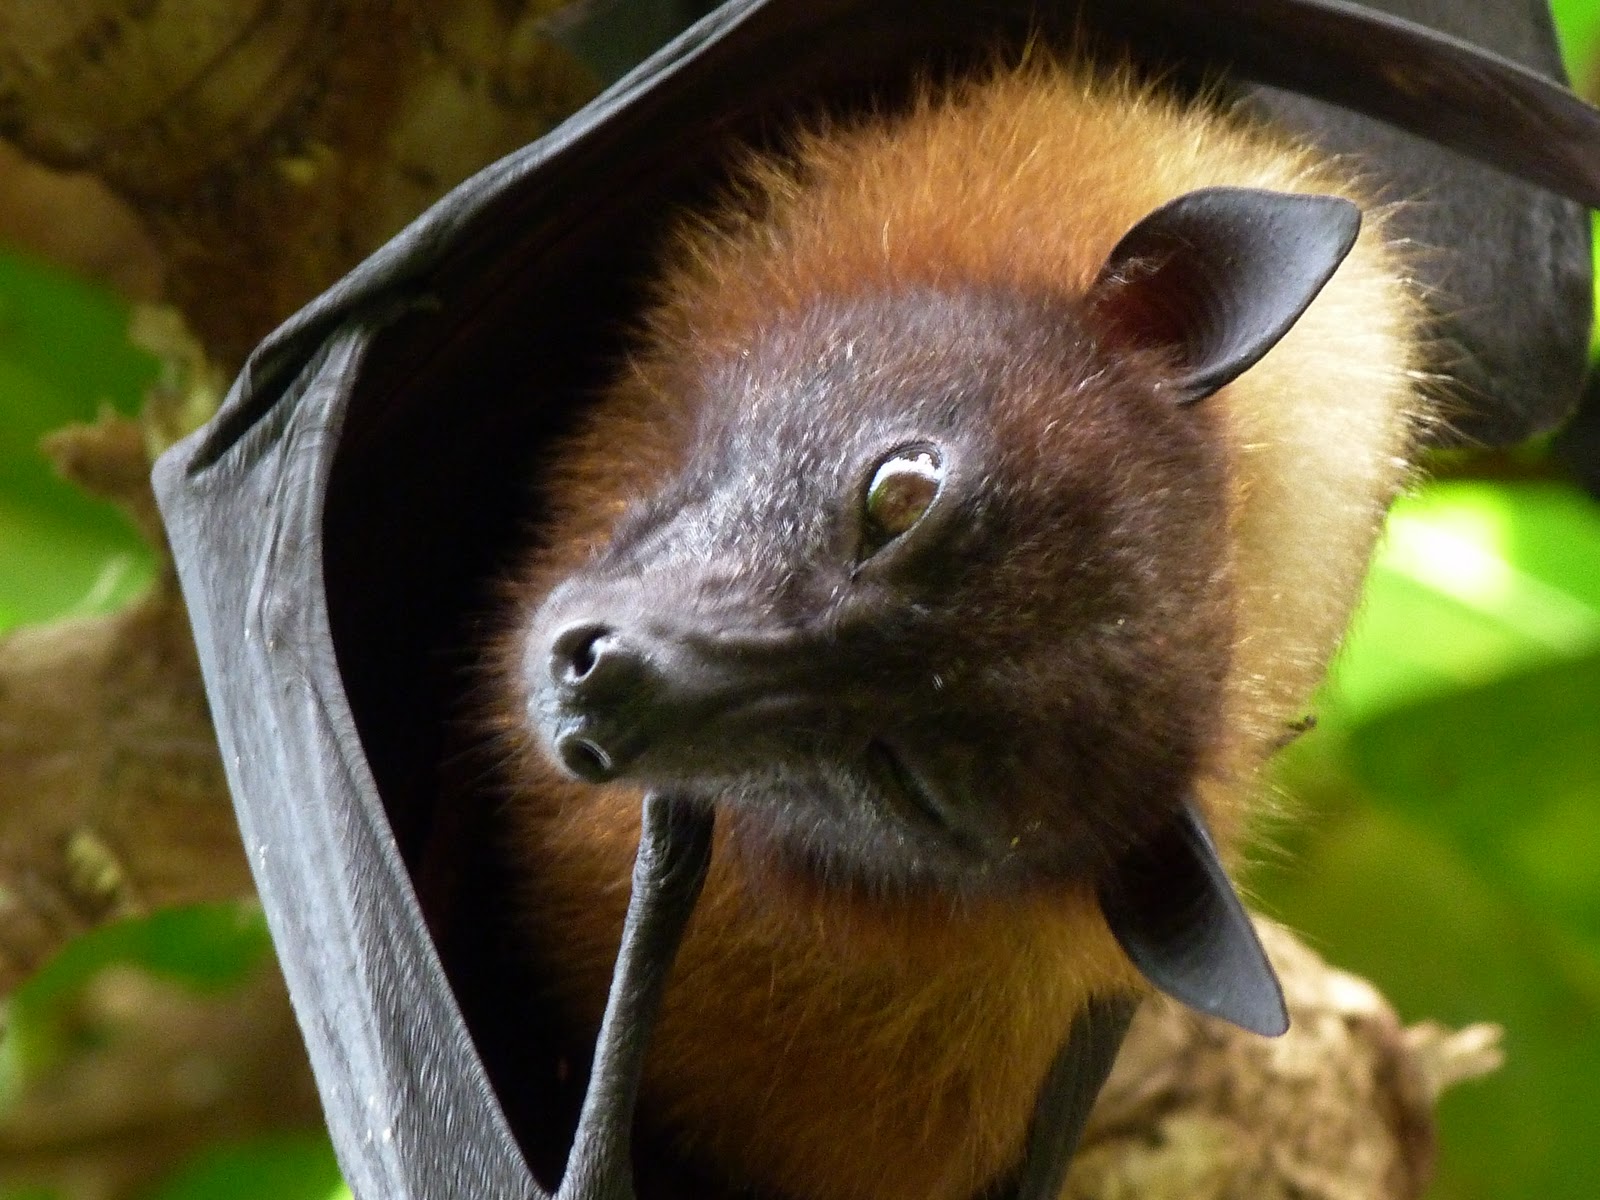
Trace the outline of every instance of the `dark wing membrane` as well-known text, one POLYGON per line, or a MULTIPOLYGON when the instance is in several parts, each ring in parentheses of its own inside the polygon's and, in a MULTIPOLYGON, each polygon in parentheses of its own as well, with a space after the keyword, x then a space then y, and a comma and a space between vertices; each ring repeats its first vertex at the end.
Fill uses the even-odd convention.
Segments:
POLYGON ((1163 21, 1200 56, 1242 76, 1335 103, 1395 125, 1593 207, 1600 207, 1600 158, 1595 151, 1599 114, 1559 83, 1560 69, 1547 7, 1542 0, 1383 0, 1361 5, 1335 0, 1171 0, 1137 6, 1147 12, 1164 10, 1163 21))
MULTIPOLYGON (((1442 432, 1448 439, 1490 445, 1508 444, 1555 426, 1572 410, 1586 371, 1592 290, 1589 216, 1581 205, 1493 167, 1427 139, 1427 127, 1412 123, 1412 133, 1346 108, 1277 88, 1255 87, 1250 98, 1270 119, 1367 168, 1382 197, 1406 201, 1390 215, 1392 232, 1417 246, 1438 248, 1417 256, 1414 268, 1435 321, 1428 333, 1434 367, 1452 377, 1451 393, 1460 401, 1442 432)), ((1562 78, 1562 67, 1545 0, 1376 0, 1373 6, 1418 21, 1488 49, 1553 80, 1562 78)), ((1536 123, 1523 138, 1541 156, 1560 144, 1559 130, 1536 123)), ((1580 138, 1573 144, 1581 164, 1600 168, 1600 153, 1580 138)), ((1519 121, 1514 103, 1499 120, 1519 121)))
POLYGON ((1095 999, 1079 1014, 1043 1081, 1028 1131, 1023 1160, 1014 1178, 996 1191, 987 1192, 983 1200, 1059 1200, 1075 1152, 1096 1099, 1111 1070, 1138 1004, 1133 998, 1095 999))
POLYGON ((193 440, 161 458, 154 479, 196 635, 210 706, 252 870, 312 1061, 331 1135, 346 1179, 361 1200, 443 1200, 464 1195, 529 1200, 539 1195, 491 1090, 443 973, 349 710, 329 625, 321 565, 323 500, 344 410, 376 331, 370 323, 353 323, 330 336, 324 350, 275 404, 270 416, 197 475, 187 471, 193 440))

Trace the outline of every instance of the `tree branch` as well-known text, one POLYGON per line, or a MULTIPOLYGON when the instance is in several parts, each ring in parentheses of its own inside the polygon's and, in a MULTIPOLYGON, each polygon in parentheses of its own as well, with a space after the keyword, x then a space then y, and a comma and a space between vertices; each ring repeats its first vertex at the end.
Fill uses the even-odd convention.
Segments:
POLYGON ((161 0, 134 5, 118 0, 0 0, 0 134, 33 158, 61 170, 90 171, 130 203, 165 261, 169 297, 186 315, 215 360, 231 369, 270 328, 339 277, 469 172, 542 134, 593 91, 587 71, 546 36, 544 21, 561 0, 461 0, 445 5, 417 0, 161 0))
POLYGON ((1280 927, 1258 919, 1259 931, 1284 983, 1293 1026, 1282 1039, 1264 1039, 1164 1002, 1151 1002, 1140 1012, 1096 1109, 1065 1200, 1340 1200, 1417 1200, 1432 1178, 1435 1154, 1433 1107, 1442 1089, 1498 1067, 1498 1029, 1479 1025, 1456 1036, 1435 1025, 1404 1029, 1394 1011, 1369 983, 1330 967, 1280 927))

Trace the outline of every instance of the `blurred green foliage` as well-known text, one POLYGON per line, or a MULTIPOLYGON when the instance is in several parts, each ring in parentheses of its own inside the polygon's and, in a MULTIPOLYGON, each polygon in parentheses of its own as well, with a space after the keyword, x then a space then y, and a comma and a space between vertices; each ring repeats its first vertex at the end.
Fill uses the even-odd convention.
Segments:
POLYGON ((188 906, 160 911, 143 918, 114 922, 83 934, 3 1001, 4 1038, 0 1042, 0 1105, 49 1071, 74 1049, 78 1039, 95 1035, 67 1017, 84 991, 107 967, 134 967, 201 993, 217 993, 239 986, 268 961, 272 945, 258 905, 253 901, 188 906))
MULTIPOLYGON (((1508 1063, 1498 1074, 1449 1092, 1442 1104, 1440 1176, 1430 1200, 1590 1200, 1600 1180, 1592 1147, 1600 1072, 1600 505, 1563 484, 1437 484, 1397 507, 1370 578, 1363 611, 1320 699, 1320 727, 1282 757, 1278 777, 1299 811, 1278 839, 1283 850, 1253 876, 1258 897, 1334 961, 1376 981, 1408 1020, 1503 1024, 1508 1063)), ((1555 0, 1569 70, 1579 82, 1595 78, 1600 62, 1600 2, 1555 0)))
POLYGON ((1318 705, 1320 727, 1281 757, 1279 779, 1301 809, 1278 841, 1286 851, 1253 876, 1257 897, 1338 964, 1377 981, 1405 1018, 1504 1024, 1509 1061, 1503 1072, 1448 1094, 1443 1107, 1443 1155, 1435 1200, 1590 1197, 1594 1192, 1587 1145, 1597 1109, 1592 1082, 1600 1068, 1600 762, 1600 506, 1560 485, 1443 484, 1399 506, 1369 584, 1365 609, 1318 705))
POLYGON ((1549 0, 1561 41, 1565 63, 1569 76, 1580 85, 1598 65, 1595 50, 1600 43, 1600 4, 1593 0, 1549 0))
POLYGON ((343 1184, 328 1139, 315 1134, 279 1134, 253 1140, 247 1144, 215 1147, 199 1154, 150 1195, 149 1200, 346 1200, 350 1194, 343 1184))
MULTIPOLYGON (((1564 485, 1456 483, 1433 486, 1397 507, 1357 625, 1318 704, 1320 726, 1283 755, 1277 778, 1297 810, 1252 880, 1254 895, 1338 963, 1377 981, 1407 1019, 1503 1023, 1509 1064, 1491 1079, 1458 1088, 1444 1099, 1441 1175, 1431 1200, 1589 1200, 1597 1187, 1591 1140, 1600 1104, 1600 770, 1600 506, 1564 485)), ((0 625, 108 609, 134 595, 151 575, 151 556, 117 514, 54 480, 34 447, 41 433, 109 405, 130 413, 156 365, 125 342, 126 312, 110 297, 41 265, 0 252, 0 625)), ((71 1046, 59 1015, 94 974, 110 963, 134 963, 205 989, 231 986, 265 953, 265 931, 253 910, 210 905, 111 927, 80 940, 11 999, 0 1054, 0 1101, 71 1046)), ((153 1200, 347 1200, 325 1139, 275 1136, 206 1151, 151 1194, 153 1200)), ((1579 82, 1596 77, 1600 0, 1554 0, 1571 73, 1579 82)), ((44 1192, 0 1193, 0 1200, 57 1200, 44 1192)))
MULTIPOLYGON (((344 1184, 329 1141, 323 1134, 309 1132, 268 1134, 243 1143, 212 1146, 198 1153, 145 1196, 145 1200, 354 1200, 344 1184)), ((0 1189, 0 1200, 71 1200, 48 1188, 0 1189)))
POLYGON ((0 631, 23 622, 112 610, 138 593, 151 579, 154 558, 122 515, 56 478, 37 446, 42 435, 71 422, 91 420, 103 405, 128 414, 136 411, 142 389, 155 378, 156 362, 127 342, 127 310, 110 295, 43 265, 0 250, 0 548, 0 631))

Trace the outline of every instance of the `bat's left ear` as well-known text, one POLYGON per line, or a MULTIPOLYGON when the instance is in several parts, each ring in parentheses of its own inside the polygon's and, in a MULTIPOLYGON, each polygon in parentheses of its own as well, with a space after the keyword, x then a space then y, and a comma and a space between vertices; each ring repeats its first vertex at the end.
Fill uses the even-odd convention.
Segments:
POLYGON ((1266 1036, 1283 1034, 1290 1024, 1281 987, 1250 920, 1217 856, 1216 848, 1196 808, 1187 802, 1169 828, 1125 858, 1099 888, 1099 900, 1109 928, 1132 962, 1154 987, 1194 1009, 1266 1036))
POLYGON ((1361 213, 1354 203, 1339 197, 1220 187, 1193 191, 1160 206, 1138 222, 1114 247, 1088 294, 1093 321, 1114 343, 1168 351, 1174 356, 1175 372, 1170 384, 1176 403, 1189 404, 1207 397, 1254 365, 1294 324, 1348 253, 1360 229, 1361 213))

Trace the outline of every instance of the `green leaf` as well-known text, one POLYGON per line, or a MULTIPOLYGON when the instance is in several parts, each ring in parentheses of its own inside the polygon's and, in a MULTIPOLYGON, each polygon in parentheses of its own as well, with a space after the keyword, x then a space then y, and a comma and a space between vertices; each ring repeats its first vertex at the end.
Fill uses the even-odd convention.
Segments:
POLYGON ((21 503, 0 487, 0 617, 0 633, 13 626, 65 617, 86 616, 115 611, 147 590, 155 575, 155 556, 134 531, 131 525, 110 507, 80 495, 51 504, 21 503))
POLYGON ((1600 656, 1544 668, 1398 711, 1367 725, 1352 736, 1351 749, 1356 777, 1394 812, 1425 822, 1500 892, 1534 914, 1579 937, 1600 957, 1600 731, 1600 656))
POLYGON ((1575 80, 1582 81, 1593 68, 1600 46, 1600 5, 1593 0, 1552 0, 1551 6, 1568 74, 1575 80))
POLYGON ((204 1149, 148 1196, 146 1200, 333 1200, 350 1194, 342 1182, 332 1148, 325 1134, 283 1134, 262 1137, 234 1145, 204 1149))
POLYGON ((90 414, 102 402, 109 402, 128 415, 136 411, 139 390, 154 379, 158 365, 149 354, 133 346, 126 337, 128 306, 107 290, 78 279, 58 269, 13 253, 0 252, 0 359, 38 379, 52 403, 41 410, 15 410, 0 399, 0 425, 20 419, 25 427, 41 432, 90 414))
POLYGON ((0 631, 21 622, 110 610, 140 591, 153 575, 154 557, 120 513, 54 476, 38 447, 43 434, 72 422, 90 420, 105 404, 127 414, 136 410, 143 391, 156 375, 156 360, 128 343, 126 307, 105 291, 13 254, 0 253, 0 547, 0 631))
MULTIPOLYGON (((1593 0, 1552 0, 1551 7, 1567 73, 1577 91, 1591 100, 1595 98, 1595 87, 1600 81, 1600 4, 1593 0)), ((1597 235, 1592 243, 1596 265, 1596 286, 1600 289, 1600 212, 1592 215, 1597 235)), ((1600 322, 1596 322, 1591 337, 1591 357, 1600 357, 1600 322)))
POLYGON ((1363 612, 1319 708, 1324 721, 1280 758, 1279 780, 1313 813, 1276 839, 1288 852, 1253 877, 1257 894, 1338 964, 1373 979, 1408 1019, 1499 1022, 1506 1027, 1507 1067, 1490 1079, 1454 1090, 1441 1102, 1441 1177, 1429 1200, 1574 1200, 1592 1195, 1593 1080, 1600 1076, 1600 737, 1600 509, 1576 490, 1555 485, 1455 483, 1436 486, 1399 506, 1370 580, 1363 612))
MULTIPOLYGON (((1600 296, 1600 212, 1591 212, 1591 248, 1593 268, 1597 296, 1600 296)), ((1591 328, 1590 355, 1591 361, 1600 357, 1600 320, 1592 320, 1591 328)), ((1600 314, 1600 303, 1596 303, 1595 308, 1600 314)))
POLYGON ((1573 487, 1557 484, 1493 485, 1471 481, 1436 485, 1394 507, 1351 637, 1336 663, 1320 705, 1331 720, 1349 722, 1459 688, 1474 686, 1545 664, 1580 658, 1600 648, 1600 507, 1573 487))

